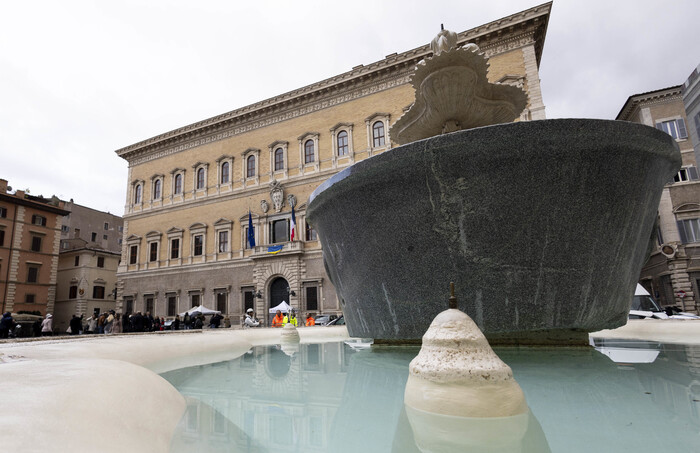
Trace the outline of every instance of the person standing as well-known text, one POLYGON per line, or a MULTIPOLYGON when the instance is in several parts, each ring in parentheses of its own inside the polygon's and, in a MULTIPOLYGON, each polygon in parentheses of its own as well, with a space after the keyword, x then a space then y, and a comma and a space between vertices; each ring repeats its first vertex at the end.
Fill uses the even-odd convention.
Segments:
POLYGON ((115 319, 114 314, 111 310, 106 318, 104 326, 105 334, 111 334, 112 332, 114 320, 115 319))
POLYGON ((244 321, 244 328, 256 327, 260 327, 260 323, 254 316, 254 312, 252 308, 248 308, 246 311, 246 315, 244 321))
POLYGON ((97 317, 93 312, 93 315, 88 319, 87 324, 87 328, 85 333, 87 333, 91 334, 96 333, 97 323, 97 317))
POLYGON ((307 316, 305 324, 305 326, 315 326, 315 322, 314 318, 310 312, 307 316))
POLYGON ((180 328, 180 320, 179 315, 176 315, 174 320, 172 324, 173 330, 179 330, 180 328))
POLYGON ((290 313, 288 322, 296 327, 298 326, 298 322, 295 311, 293 309, 290 313))
POLYGON ((74 315, 69 323, 70 330, 71 330, 70 334, 73 335, 79 335, 82 328, 82 323, 81 318, 76 315, 74 315))
POLYGON ((0 338, 8 338, 10 330, 14 328, 15 323, 12 317, 10 312, 5 312, 0 322, 0 338))
POLYGON ((53 334, 52 321, 52 314, 47 314, 45 319, 42 321, 41 328, 41 335, 44 336, 50 336, 53 334))
POLYGON ((191 329, 192 328, 191 323, 191 319, 190 314, 186 312, 184 316, 184 329, 187 330, 191 329))
POLYGON ((116 313, 112 328, 112 332, 113 334, 122 333, 123 328, 122 326, 122 322, 121 315, 116 313))
POLYGON ((285 323, 285 320, 286 316, 283 316, 281 311, 277 310, 275 316, 272 321, 272 327, 283 327, 285 323))

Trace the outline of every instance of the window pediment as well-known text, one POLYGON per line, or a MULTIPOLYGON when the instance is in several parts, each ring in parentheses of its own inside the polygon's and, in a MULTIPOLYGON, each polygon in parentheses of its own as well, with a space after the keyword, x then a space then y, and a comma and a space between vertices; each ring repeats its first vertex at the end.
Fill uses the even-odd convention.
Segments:
POLYGON ((252 153, 259 153, 261 150, 257 148, 253 148, 251 147, 242 152, 241 156, 242 155, 244 157, 252 153))
POLYGON ((278 148, 276 147, 281 147, 285 148, 288 147, 289 142, 280 140, 277 140, 268 145, 268 148, 273 149, 278 148))
POLYGON ((674 209, 674 213, 683 213, 696 211, 700 211, 700 204, 694 203, 686 203, 674 209))
POLYGON ((352 129, 354 125, 353 123, 349 123, 339 122, 330 129, 330 132, 333 132, 341 128, 348 128, 352 129))
POLYGON ((233 159, 233 156, 229 155, 223 155, 216 159, 217 164, 225 160, 232 159, 233 159))
POLYGON ((153 181, 154 180, 161 178, 165 177, 164 176, 163 174, 155 174, 153 175, 152 175, 150 179, 153 181))
POLYGON ((140 242, 142 238, 143 237, 133 234, 127 237, 127 242, 140 242))
POLYGON ((146 235, 147 238, 150 239, 160 238, 162 235, 163 234, 159 231, 154 230, 149 232, 146 235))
POLYGON ((198 222, 191 225, 189 228, 190 231, 195 232, 205 231, 207 229, 207 225, 198 222))
POLYGON ((179 228, 175 227, 173 227, 166 231, 166 233, 169 235, 181 234, 184 233, 184 229, 179 228))
POLYGON ((298 141, 302 142, 308 139, 311 139, 318 138, 320 134, 317 132, 305 132, 305 133, 297 138, 298 141))
POLYGON ((217 226, 231 226, 233 222, 234 221, 225 218, 221 218, 215 222, 214 225, 217 226))
POLYGON ((365 122, 368 123, 378 119, 387 119, 387 121, 390 117, 390 113, 385 113, 377 112, 370 116, 365 119, 365 122))
POLYGON ((180 172, 184 172, 187 170, 183 168, 176 168, 172 170, 171 169, 170 174, 174 174, 173 175, 180 172))

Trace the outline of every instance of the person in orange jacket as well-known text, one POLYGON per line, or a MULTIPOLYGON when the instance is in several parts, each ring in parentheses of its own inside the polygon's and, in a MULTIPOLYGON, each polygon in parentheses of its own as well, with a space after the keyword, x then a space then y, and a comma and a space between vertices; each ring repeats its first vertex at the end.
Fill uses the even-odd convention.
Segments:
POLYGON ((272 327, 283 327, 284 323, 283 320, 284 318, 280 310, 277 310, 275 316, 272 321, 272 327))
POLYGON ((315 321, 311 313, 310 312, 307 316, 306 323, 305 321, 305 326, 313 326, 315 325, 315 321))

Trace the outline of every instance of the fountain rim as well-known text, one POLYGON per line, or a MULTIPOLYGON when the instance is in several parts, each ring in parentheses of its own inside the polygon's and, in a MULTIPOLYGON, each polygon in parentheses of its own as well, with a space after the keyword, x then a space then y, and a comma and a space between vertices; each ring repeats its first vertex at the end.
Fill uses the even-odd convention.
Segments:
POLYGON ((669 147, 660 146, 656 148, 649 146, 645 151, 668 159, 678 166, 682 164, 679 147, 673 137, 653 127, 638 123, 615 120, 576 118, 564 118, 527 121, 523 121, 493 125, 458 131, 432 137, 391 148, 381 153, 357 162, 333 175, 319 185, 309 196, 307 205, 312 212, 313 207, 322 201, 316 199, 320 197, 332 187, 355 174, 359 174, 381 165, 387 160, 394 159, 398 153, 407 152, 409 147, 413 148, 422 143, 420 149, 439 148, 441 143, 455 136, 472 135, 476 138, 494 135, 496 130, 515 136, 526 131, 530 134, 539 129, 543 131, 550 130, 555 127, 563 131, 580 133, 585 130, 592 134, 597 127, 616 128, 618 133, 609 138, 611 143, 619 142, 622 134, 636 131, 649 139, 654 139, 660 144, 665 141, 672 146, 676 152, 671 151, 669 147))

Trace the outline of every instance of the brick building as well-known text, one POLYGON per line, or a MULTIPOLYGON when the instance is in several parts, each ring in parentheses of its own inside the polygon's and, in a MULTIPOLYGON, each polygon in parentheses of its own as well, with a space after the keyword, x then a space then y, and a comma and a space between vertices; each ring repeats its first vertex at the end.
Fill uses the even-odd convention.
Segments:
POLYGON ((1 312, 17 312, 21 311, 38 312, 42 315, 53 313, 56 294, 56 286, 62 217, 69 213, 64 209, 64 203, 55 197, 47 199, 30 195, 20 190, 12 194, 7 180, 0 179, 0 284, 1 312))

